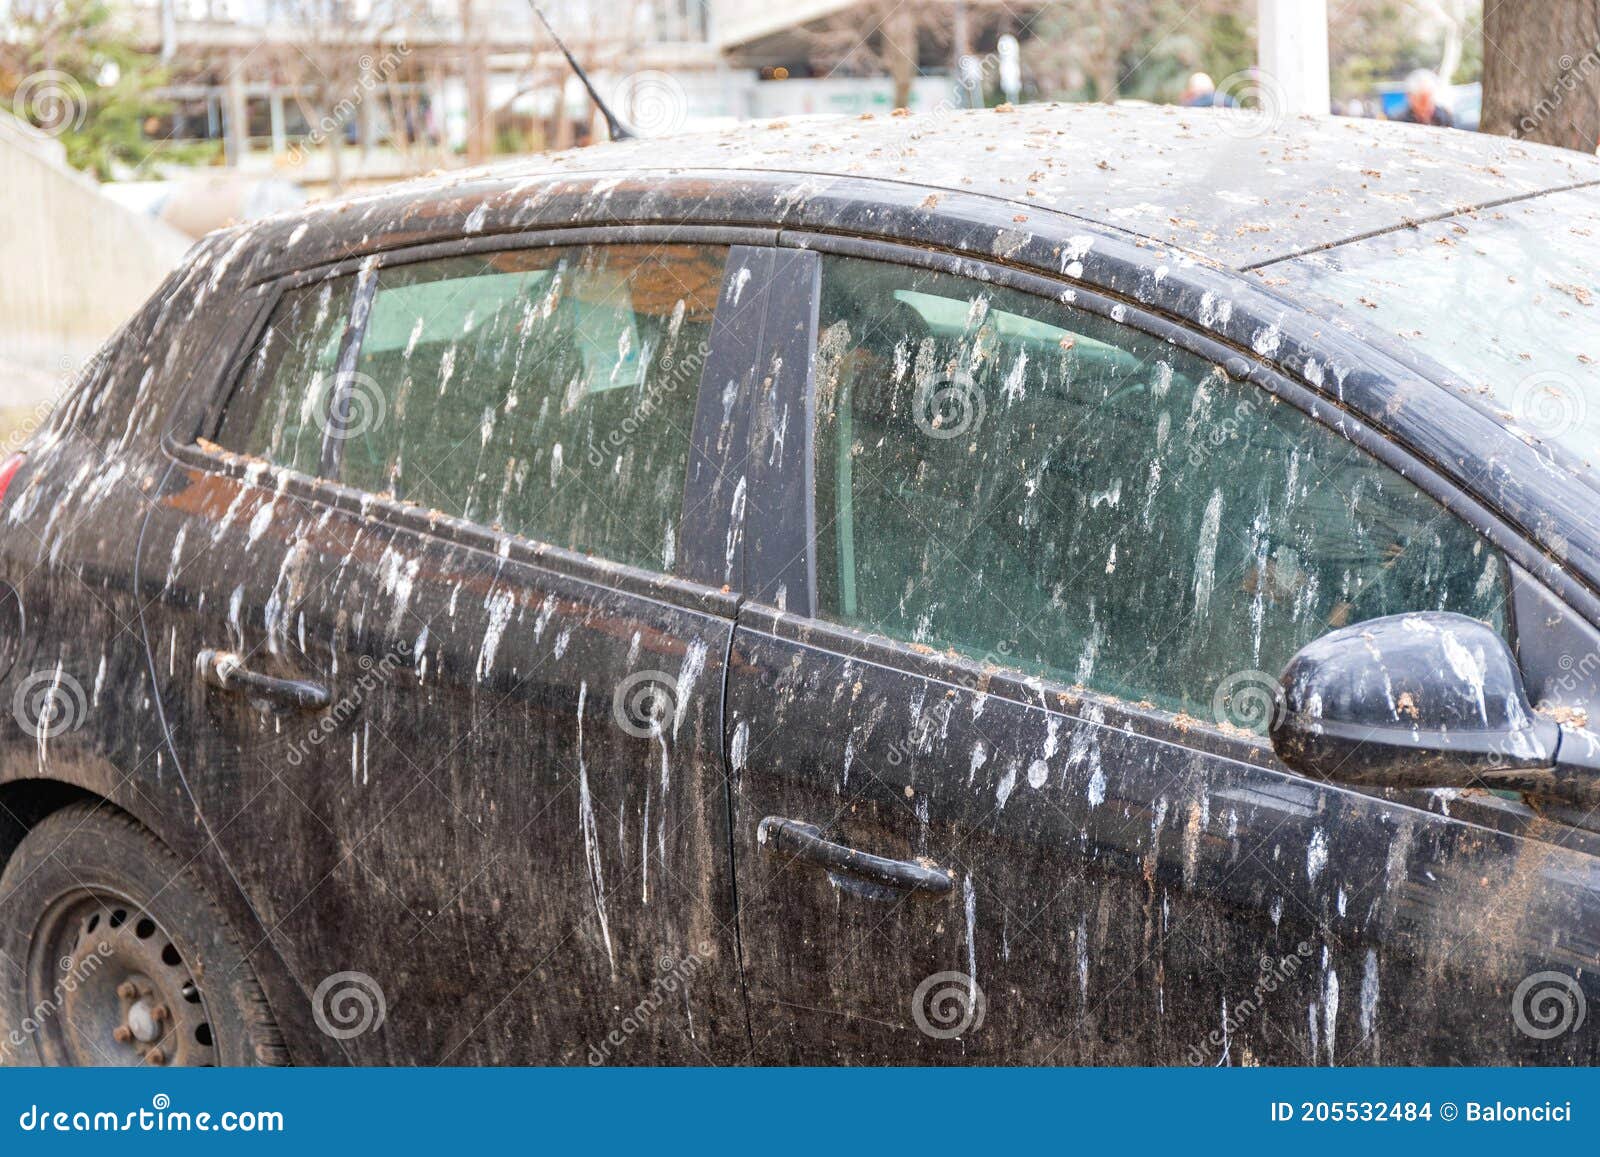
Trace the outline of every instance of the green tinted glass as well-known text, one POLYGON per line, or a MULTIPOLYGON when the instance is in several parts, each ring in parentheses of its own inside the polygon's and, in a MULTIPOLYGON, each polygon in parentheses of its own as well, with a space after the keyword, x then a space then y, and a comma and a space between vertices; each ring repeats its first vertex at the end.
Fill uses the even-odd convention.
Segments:
POLYGON ((844 623, 1209 719, 1228 676, 1257 669, 1275 675, 1298 648, 1334 627, 1404 610, 1450 610, 1502 625, 1502 569, 1482 538, 1402 478, 1296 410, 1196 357, 1111 322, 1037 297, 952 276, 855 259, 824 258, 816 453, 821 613, 844 623))
POLYGON ((266 459, 274 464, 310 474, 317 473, 340 344, 350 312, 351 278, 343 278, 284 292, 251 355, 218 434, 218 441, 227 449, 266 459))
POLYGON ((672 570, 696 395, 726 250, 693 246, 614 246, 528 250, 399 266, 381 270, 352 385, 351 433, 344 445, 344 482, 544 541, 657 570, 672 570))

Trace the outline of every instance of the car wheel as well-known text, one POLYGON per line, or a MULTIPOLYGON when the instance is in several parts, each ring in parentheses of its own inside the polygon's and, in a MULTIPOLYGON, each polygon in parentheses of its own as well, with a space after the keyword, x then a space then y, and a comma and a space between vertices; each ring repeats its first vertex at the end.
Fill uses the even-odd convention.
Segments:
POLYGON ((288 1056, 262 991, 234 933, 193 874, 165 845, 132 819, 102 804, 77 804, 47 816, 25 836, 0 877, 0 954, 11 962, 0 966, 0 1060, 15 1064, 131 1066, 284 1064, 288 1056))

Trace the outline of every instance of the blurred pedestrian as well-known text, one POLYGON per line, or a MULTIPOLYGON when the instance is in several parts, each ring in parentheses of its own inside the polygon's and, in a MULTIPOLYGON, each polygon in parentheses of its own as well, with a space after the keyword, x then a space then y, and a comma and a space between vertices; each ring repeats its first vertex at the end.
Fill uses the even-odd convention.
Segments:
POLYGON ((1180 104, 1184 107, 1236 107, 1236 102, 1226 93, 1218 93, 1213 79, 1207 72, 1197 71, 1189 77, 1180 99, 1180 104))
POLYGON ((1409 75, 1406 86, 1406 106, 1396 119, 1402 122, 1454 128, 1454 121, 1449 111, 1438 103, 1439 77, 1429 69, 1418 69, 1409 75))

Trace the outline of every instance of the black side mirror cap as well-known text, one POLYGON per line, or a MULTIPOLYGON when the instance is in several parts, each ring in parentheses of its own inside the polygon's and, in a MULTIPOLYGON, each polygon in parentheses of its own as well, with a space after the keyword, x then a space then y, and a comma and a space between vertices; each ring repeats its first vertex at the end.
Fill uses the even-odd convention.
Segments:
POLYGON ((1275 715, 1270 730, 1274 751, 1286 766, 1313 779, 1356 785, 1416 788, 1482 787, 1506 789, 1573 803, 1600 801, 1600 747, 1533 710, 1511 650, 1499 634, 1482 622, 1455 614, 1426 612, 1378 618, 1329 633, 1306 646, 1292 659, 1282 674, 1283 710, 1275 715))

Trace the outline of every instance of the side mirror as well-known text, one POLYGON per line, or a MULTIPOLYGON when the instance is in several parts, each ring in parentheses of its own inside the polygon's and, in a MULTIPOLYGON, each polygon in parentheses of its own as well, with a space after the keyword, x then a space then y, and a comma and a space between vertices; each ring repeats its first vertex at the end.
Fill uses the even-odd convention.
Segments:
POLYGON ((1567 802, 1600 802, 1600 750, 1588 735, 1533 712, 1513 655, 1502 638, 1483 623, 1460 615, 1428 612, 1384 617, 1331 632, 1300 650, 1280 677, 1285 702, 1271 725, 1271 743, 1280 760, 1293 770, 1323 781, 1390 787, 1487 787, 1519 791, 1567 802))

